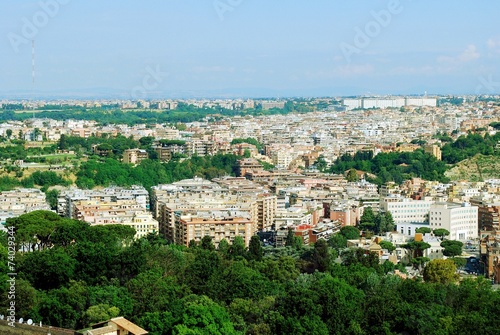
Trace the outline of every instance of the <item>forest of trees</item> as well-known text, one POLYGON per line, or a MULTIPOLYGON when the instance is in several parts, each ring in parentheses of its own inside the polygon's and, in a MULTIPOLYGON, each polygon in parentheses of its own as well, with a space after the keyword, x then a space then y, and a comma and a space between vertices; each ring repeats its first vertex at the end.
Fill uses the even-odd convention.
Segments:
MULTIPOLYGON (((168 244, 161 237, 151 235, 132 242, 133 229, 119 226, 90 226, 84 222, 62 218, 51 212, 37 211, 9 220, 7 225, 14 227, 18 247, 30 248, 31 252, 17 252, 15 260, 17 269, 16 290, 16 315, 54 326, 77 329, 120 315, 148 330, 152 335, 173 334, 367 334, 471 334, 479 330, 484 334, 498 334, 500 322, 495 316, 500 312, 500 292, 492 290, 489 282, 480 278, 457 281, 453 262, 430 262, 424 271, 425 282, 420 279, 404 279, 387 273, 395 267, 389 263, 379 264, 378 257, 361 249, 341 250, 341 256, 322 239, 312 247, 296 243, 282 248, 262 248, 257 236, 253 238, 248 250, 240 237, 231 245, 222 241, 217 250, 208 236, 199 244, 191 243, 189 248, 168 244)), ((5 309, 7 302, 7 244, 5 235, 0 235, 0 306, 5 309)), ((359 232, 344 230, 344 236, 359 236, 359 232)))
POLYGON ((419 177, 428 180, 437 180, 443 182, 449 181, 443 174, 447 169, 446 165, 443 161, 439 161, 433 156, 420 149, 413 152, 404 152, 400 153, 396 152, 384 153, 380 153, 373 157, 373 151, 359 151, 353 156, 349 154, 345 154, 338 158, 332 166, 328 170, 328 172, 342 174, 351 169, 360 170, 378 176, 372 181, 379 185, 390 181, 394 181, 399 184, 408 179, 415 177, 419 177))
POLYGON ((359 170, 376 175, 375 179, 366 178, 379 185, 389 181, 394 181, 399 184, 408 179, 415 177, 419 177, 428 180, 434 180, 442 182, 449 182, 448 178, 444 174, 449 167, 465 159, 473 157, 478 154, 487 155, 500 155, 500 151, 495 149, 500 140, 500 132, 491 137, 487 132, 484 136, 471 132, 466 135, 459 136, 455 141, 447 134, 437 134, 435 137, 445 143, 442 148, 442 161, 439 161, 429 154, 420 149, 413 152, 400 152, 380 153, 373 157, 373 151, 359 151, 355 155, 345 154, 338 158, 331 167, 326 170, 329 172, 342 174, 349 170, 350 174, 348 176, 354 182, 357 178, 354 170, 359 170))
POLYGON ((496 151, 495 148, 500 139, 500 132, 497 132, 494 136, 490 136, 487 132, 484 136, 476 133, 470 133, 465 136, 463 135, 453 142, 447 143, 442 147, 442 158, 445 163, 452 164, 458 163, 462 160, 473 157, 478 154, 489 155, 500 155, 500 151, 496 151))
MULTIPOLYGON (((255 108, 240 110, 233 110, 220 107, 198 107, 181 102, 179 102, 175 110, 135 110, 125 111, 121 110, 115 106, 108 106, 100 108, 67 107, 55 106, 46 106, 36 112, 37 117, 42 118, 49 118, 57 120, 65 120, 69 119, 84 120, 95 120, 103 124, 126 124, 131 125, 141 123, 165 123, 190 122, 199 121, 208 116, 213 115, 225 116, 248 115, 256 116, 261 115, 287 114, 292 112, 305 113, 316 110, 314 106, 310 106, 302 102, 287 101, 283 109, 275 108, 267 110, 262 110, 259 105, 255 108)), ((5 120, 24 120, 32 117, 32 112, 28 111, 21 113, 14 113, 13 110, 23 110, 22 105, 15 105, 9 104, 2 107, 3 110, 0 114, 0 121, 5 120)))
POLYGON ((201 156, 194 156, 186 160, 173 159, 166 163, 162 163, 155 160, 144 160, 138 165, 134 167, 111 158, 93 159, 81 163, 77 173, 76 185, 82 188, 89 189, 98 186, 118 185, 119 186, 142 185, 147 188, 160 184, 167 184, 184 179, 188 179, 197 176, 207 179, 211 179, 228 175, 235 175, 236 171, 236 161, 242 157, 231 154, 199 157, 201 156))

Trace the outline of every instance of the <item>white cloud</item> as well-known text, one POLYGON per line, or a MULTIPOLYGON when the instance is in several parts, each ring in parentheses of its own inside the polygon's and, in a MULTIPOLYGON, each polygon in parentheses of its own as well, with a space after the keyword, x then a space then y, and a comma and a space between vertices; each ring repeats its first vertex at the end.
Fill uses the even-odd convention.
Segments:
POLYGON ((493 49, 494 49, 500 46, 500 39, 496 40, 492 38, 490 38, 487 42, 488 48, 493 49))
POLYGON ((442 56, 438 58, 438 62, 447 64, 447 65, 451 66, 455 66, 470 62, 480 57, 480 55, 475 45, 471 44, 472 45, 468 45, 466 49, 460 54, 454 57, 446 56, 442 56))
POLYGON ((489 50, 495 53, 500 53, 500 38, 495 38, 497 39, 491 38, 487 40, 487 46, 489 50))
POLYGON ((481 55, 477 52, 476 47, 475 45, 469 45, 464 52, 460 55, 458 57, 459 62, 464 63, 464 62, 468 62, 479 58, 480 56, 481 55))

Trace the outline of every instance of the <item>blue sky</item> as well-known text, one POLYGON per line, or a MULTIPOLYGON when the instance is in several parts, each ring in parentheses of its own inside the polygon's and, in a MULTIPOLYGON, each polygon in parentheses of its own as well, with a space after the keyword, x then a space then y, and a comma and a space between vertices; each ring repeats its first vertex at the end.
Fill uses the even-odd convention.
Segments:
POLYGON ((377 94, 439 94, 500 93, 500 38, 500 1, 422 0, 377 1, 293 0, 106 0, 1 0, 0 8, 0 97, 31 91, 31 39, 36 41, 36 91, 49 95, 96 94, 139 95, 146 98, 188 96, 307 96, 377 94), (152 78, 151 71, 161 72, 152 78), (31 24, 36 31, 27 29, 31 24))

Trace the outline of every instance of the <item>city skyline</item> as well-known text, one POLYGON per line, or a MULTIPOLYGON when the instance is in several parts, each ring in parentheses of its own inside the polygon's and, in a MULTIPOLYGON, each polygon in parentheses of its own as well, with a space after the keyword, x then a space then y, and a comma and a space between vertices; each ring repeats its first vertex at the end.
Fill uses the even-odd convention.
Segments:
POLYGON ((500 37, 494 15, 499 4, 492 2, 470 3, 415 1, 385 1, 338 3, 319 1, 312 4, 299 1, 280 2, 211 0, 202 2, 150 1, 147 5, 133 1, 99 3, 95 1, 46 0, 5 2, 1 5, 0 46, 4 52, 0 54, 0 98, 24 97, 108 97, 138 99, 198 97, 271 97, 318 96, 443 94, 499 94, 500 82, 496 61, 500 53, 500 37), (33 39, 36 45, 36 82, 32 89, 32 44, 33 39))

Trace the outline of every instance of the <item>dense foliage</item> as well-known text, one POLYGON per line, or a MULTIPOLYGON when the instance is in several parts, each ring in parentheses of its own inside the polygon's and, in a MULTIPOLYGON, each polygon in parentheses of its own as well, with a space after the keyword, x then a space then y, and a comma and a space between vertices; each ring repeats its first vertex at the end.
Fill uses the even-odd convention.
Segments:
MULTIPOLYGON (((131 242, 131 230, 99 226, 91 227, 82 222, 60 218, 52 213, 40 211, 9 220, 8 224, 14 226, 19 246, 27 242, 34 251, 17 254, 15 262, 18 269, 16 284, 17 315, 55 326, 78 329, 120 314, 146 329, 153 335, 170 334, 445 334, 471 334, 480 329, 482 334, 497 334, 500 321, 492 316, 500 312, 500 293, 491 289, 491 285, 484 280, 465 280, 457 284, 453 263, 432 261, 424 273, 428 281, 404 279, 386 273, 391 270, 390 262, 379 265, 377 256, 360 249, 344 250, 339 264, 336 252, 323 241, 312 247, 262 249, 255 238, 248 250, 238 238, 233 246, 221 242, 217 251, 208 237, 199 244, 192 243, 190 248, 167 244, 162 238, 153 235, 131 242), (32 232, 44 243, 32 239, 32 232)), ((8 304, 6 280, 7 249, 3 238, 0 248, 1 308, 8 304)), ((343 231, 347 235, 360 233, 343 231)))
POLYGON ((349 154, 345 154, 338 158, 328 171, 334 173, 344 173, 351 169, 360 170, 377 176, 373 182, 380 184, 390 181, 394 181, 397 183, 401 183, 405 180, 415 177, 419 177, 428 180, 438 180, 442 182, 448 181, 444 174, 447 165, 433 156, 420 150, 412 152, 401 152, 379 153, 374 157, 372 151, 359 151, 353 156, 349 154))
POLYGON ((170 183, 184 179, 192 178, 196 176, 210 179, 227 175, 234 175, 236 171, 236 161, 242 157, 230 154, 226 155, 203 156, 205 157, 194 156, 188 159, 182 160, 174 159, 166 163, 150 160, 143 160, 136 168, 113 159, 91 159, 81 164, 77 174, 76 185, 82 188, 92 188, 98 185, 103 186, 107 186, 111 184, 121 186, 128 186, 136 184, 140 184, 147 188, 164 183, 170 183))
MULTIPOLYGON (((217 117, 224 116, 250 115, 254 116, 261 115, 286 114, 294 112, 305 113, 315 110, 315 107, 300 102, 288 101, 283 108, 272 108, 268 110, 263 110, 258 104, 255 108, 240 110, 236 110, 219 107, 207 108, 209 107, 198 107, 181 102, 179 102, 175 110, 153 110, 149 109, 124 111, 114 106, 105 106, 101 108, 68 107, 60 106, 46 106, 35 112, 38 118, 48 118, 58 120, 74 119, 79 120, 95 120, 103 124, 129 124, 129 125, 141 123, 165 123, 190 122, 199 121, 209 116, 217 117)), ((27 111, 20 113, 14 113, 13 110, 24 111, 21 105, 6 104, 2 106, 3 112, 0 113, 0 120, 24 120, 32 117, 32 111, 27 111)))
POLYGON ((490 136, 487 132, 484 136, 476 133, 470 133, 466 136, 462 135, 454 142, 445 144, 442 148, 442 158, 444 162, 451 164, 457 163, 465 159, 470 158, 478 154, 489 155, 499 155, 499 152, 494 150, 497 144, 500 140, 500 132, 497 132, 494 136, 490 136))

